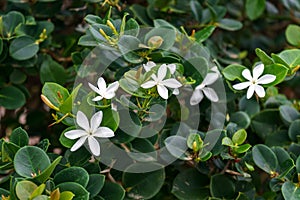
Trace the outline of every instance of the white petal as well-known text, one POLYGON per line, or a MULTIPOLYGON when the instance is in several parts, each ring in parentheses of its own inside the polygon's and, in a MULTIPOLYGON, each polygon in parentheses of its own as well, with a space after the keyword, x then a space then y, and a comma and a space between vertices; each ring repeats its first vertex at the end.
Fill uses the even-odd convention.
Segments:
POLYGON ((84 113, 80 111, 78 111, 76 116, 76 120, 77 124, 87 132, 89 132, 89 130, 90 128, 88 119, 84 113))
POLYGON ((176 65, 174 64, 168 64, 167 66, 169 69, 172 75, 173 74, 174 74, 176 70, 176 65))
POLYGON ((82 137, 78 140, 76 142, 72 147, 70 150, 71 151, 75 151, 81 147, 84 143, 86 140, 88 136, 84 136, 86 137, 82 137))
POLYGON ((148 81, 144 83, 141 85, 141 87, 146 89, 154 87, 156 84, 156 82, 154 81, 148 81))
POLYGON ((83 130, 72 130, 68 131, 64 133, 65 137, 67 137, 69 139, 76 139, 81 137, 88 134, 87 133, 87 132, 83 130))
POLYGON ((249 69, 244 69, 242 72, 242 76, 247 79, 247 80, 252 81, 252 77, 251 73, 249 69))
POLYGON ((219 75, 216 73, 208 73, 204 79, 202 83, 202 84, 206 85, 210 85, 212 84, 218 79, 219 75))
POLYGON ((220 74, 220 73, 217 66, 215 66, 210 69, 210 70, 218 74, 220 74))
POLYGON ((111 98, 115 97, 116 93, 115 95, 115 92, 108 92, 110 93, 106 93, 104 96, 105 99, 113 99, 111 98))
POLYGON ((201 90, 194 90, 194 91, 191 97, 190 102, 191 105, 195 105, 199 103, 200 103, 203 98, 203 94, 201 90))
POLYGON ((265 96, 265 91, 263 87, 259 85, 255 85, 254 89, 255 89, 256 94, 261 98, 265 96))
POLYGON ((182 86, 182 84, 180 82, 173 78, 169 79, 168 79, 161 81, 161 85, 162 83, 163 85, 168 87, 171 88, 178 88, 182 86))
POLYGON ((162 81, 165 77, 167 72, 167 68, 166 64, 163 64, 163 66, 162 64, 158 70, 158 72, 157 77, 159 81, 162 81))
POLYGON ((98 87, 102 95, 106 90, 106 84, 105 80, 101 77, 100 77, 97 82, 98 87))
POLYGON ((101 96, 97 96, 93 98, 92 101, 99 101, 103 99, 103 97, 101 96))
POLYGON ((172 94, 177 95, 179 95, 179 90, 180 89, 176 88, 174 89, 172 94))
POLYGON ((118 81, 115 81, 115 82, 109 85, 106 90, 106 93, 115 92, 116 92, 119 86, 119 85, 118 81))
POLYGON ((157 85, 157 90, 159 95, 164 99, 168 99, 168 90, 165 86, 161 85, 157 85))
POLYGON ((204 88, 202 89, 204 90, 202 90, 205 95, 209 100, 213 102, 217 102, 219 99, 216 93, 212 88, 206 87, 204 88))
POLYGON ((233 85, 232 87, 237 90, 242 90, 250 86, 251 84, 251 82, 247 81, 248 82, 244 82, 233 85))
POLYGON ((98 156, 100 155, 100 145, 99 143, 94 137, 90 136, 89 138, 88 136, 88 141, 89 147, 93 155, 98 156))
POLYGON ((100 125, 102 121, 103 116, 103 112, 101 111, 99 111, 93 115, 90 121, 91 127, 91 131, 92 133, 95 132, 100 125))
POLYGON ((106 127, 99 127, 93 134, 94 137, 107 138, 113 137, 114 135, 114 133, 110 128, 106 127))
POLYGON ((95 92, 98 94, 102 95, 101 91, 96 87, 90 83, 88 83, 89 87, 95 92))
POLYGON ((275 75, 267 74, 265 75, 264 75, 258 79, 257 83, 260 84, 267 84, 272 82, 275 81, 276 77, 275 75))
POLYGON ((156 67, 156 65, 153 61, 149 61, 145 64, 143 64, 143 66, 146 72, 150 71, 155 65, 156 67))
POLYGON ((253 70, 253 79, 257 80, 259 76, 260 77, 261 76, 264 70, 264 65, 262 64, 260 64, 256 66, 253 70))
POLYGON ((250 85, 247 91, 247 99, 249 99, 253 96, 255 88, 255 85, 250 85))

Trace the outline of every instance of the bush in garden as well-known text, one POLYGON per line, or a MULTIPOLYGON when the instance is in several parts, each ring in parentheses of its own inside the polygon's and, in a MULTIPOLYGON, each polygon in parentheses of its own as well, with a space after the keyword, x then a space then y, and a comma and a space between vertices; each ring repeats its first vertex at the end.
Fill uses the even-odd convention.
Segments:
POLYGON ((1 139, 0 182, 1 199, 62 199, 201 199, 299 199, 300 148, 298 141, 300 126, 299 78, 300 52, 299 3, 292 1, 277 2, 261 0, 229 1, 168 1, 150 0, 146 2, 101 0, 72 1, 68 2, 41 0, 29 2, 14 0, 3 3, 0 21, 0 65, 1 69, 0 104, 4 114, 1 120, 2 132, 7 134, 1 139), (32 141, 38 130, 41 137, 37 144, 32 145, 32 141))

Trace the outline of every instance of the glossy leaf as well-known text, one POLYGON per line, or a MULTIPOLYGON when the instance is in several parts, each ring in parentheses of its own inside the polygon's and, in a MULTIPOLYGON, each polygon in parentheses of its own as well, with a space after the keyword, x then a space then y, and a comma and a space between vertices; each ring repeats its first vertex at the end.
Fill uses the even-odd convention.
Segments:
POLYGON ((2 106, 8 109, 16 109, 23 106, 25 104, 26 100, 26 98, 24 94, 21 90, 14 86, 8 86, 0 89, 0 106, 2 106))
POLYGON ((295 46, 298 47, 300 46, 300 28, 299 26, 294 24, 289 24, 287 28, 285 34, 287 40, 290 44, 295 46))
POLYGON ((19 127, 15 129, 14 129, 10 137, 10 142, 11 142, 19 146, 20 147, 24 147, 22 146, 28 145, 29 141, 29 139, 28 135, 26 131, 20 127, 19 127))
POLYGON ((17 60, 26 60, 31 58, 38 52, 39 48, 38 43, 37 45, 35 41, 33 38, 26 36, 22 36, 13 40, 9 47, 9 52, 11 57, 17 60))
POLYGON ((261 169, 270 174, 276 171, 278 165, 278 161, 275 154, 274 153, 270 148, 265 145, 261 144, 260 144, 253 146, 252 153, 253 159, 256 165, 261 169))
POLYGON ((59 188, 60 192, 69 191, 73 193, 74 195, 74 196, 73 200, 89 200, 89 192, 81 185, 75 182, 64 182, 56 186, 56 188, 59 188))
POLYGON ((71 167, 61 170, 60 172, 55 175, 53 180, 56 185, 58 185, 65 182, 71 182, 79 184, 85 187, 87 186, 89 179, 89 175, 86 170, 80 167, 71 167))

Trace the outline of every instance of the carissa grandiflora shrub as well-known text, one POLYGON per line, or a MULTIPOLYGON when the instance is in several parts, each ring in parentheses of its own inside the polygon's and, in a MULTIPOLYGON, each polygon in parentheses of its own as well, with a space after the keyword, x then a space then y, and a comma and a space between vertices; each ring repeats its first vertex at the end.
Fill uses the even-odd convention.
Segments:
POLYGON ((47 0, 11 0, 0 4, 0 105, 2 138, 0 142, 0 194, 2 200, 77 200, 166 199, 199 200, 211 199, 256 200, 300 200, 300 103, 299 99, 300 33, 300 4, 293 1, 244 0, 240 1, 190 0, 183 1, 165 0, 132 1, 102 0, 62 1, 47 0))

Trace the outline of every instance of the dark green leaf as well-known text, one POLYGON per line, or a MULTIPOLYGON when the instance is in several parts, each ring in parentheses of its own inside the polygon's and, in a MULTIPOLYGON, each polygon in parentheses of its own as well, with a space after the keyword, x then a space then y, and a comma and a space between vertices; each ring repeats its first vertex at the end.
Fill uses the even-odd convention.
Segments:
POLYGON ((252 20, 254 20, 261 16, 265 9, 266 2, 265 1, 265 0, 247 0, 246 3, 246 13, 248 17, 252 20))
POLYGON ((15 129, 14 129, 10 137, 10 142, 11 142, 19 146, 20 147, 24 147, 22 146, 28 145, 29 141, 29 139, 28 135, 26 131, 20 127, 19 127, 15 129))
POLYGON ((276 156, 272 150, 268 147, 267 146, 262 144, 258 144, 253 147, 252 152, 253 159, 256 165, 261 169, 270 174, 271 174, 277 171, 276 170, 278 165, 278 161, 276 156))
POLYGON ((87 186, 89 179, 89 175, 86 170, 80 167, 71 167, 62 170, 58 173, 55 175, 53 180, 56 185, 58 185, 65 182, 72 182, 77 183, 85 187, 87 186))
POLYGON ((37 44, 33 38, 26 36, 22 36, 13 40, 9 47, 9 50, 10 56, 17 60, 21 61, 22 60, 26 60, 32 58, 38 52, 39 48, 38 44, 37 44))
POLYGON ((241 22, 236 20, 227 18, 224 18, 219 21, 218 20, 217 26, 225 30, 231 31, 235 31, 241 29, 243 25, 241 22))
POLYGON ((100 193, 101 197, 104 197, 99 199, 111 200, 115 200, 120 199, 120 200, 124 199, 125 193, 125 191, 122 186, 116 183, 114 183, 106 181, 103 188, 102 189, 100 193))
POLYGON ((90 174, 89 177, 89 181, 87 187, 86 185, 86 189, 90 194, 90 198, 92 198, 94 197, 100 192, 104 185, 105 177, 104 175, 100 174, 90 174))
POLYGON ((72 192, 75 196, 74 196, 73 200, 89 200, 89 192, 81 185, 77 183, 73 182, 65 182, 56 186, 56 188, 59 188, 60 192, 68 191, 72 192))
POLYGON ((8 109, 16 109, 23 106, 26 102, 25 96, 23 92, 19 89, 16 87, 12 86, 8 86, 0 89, 0 106, 2 106, 8 109))
POLYGON ((293 183, 289 181, 288 181, 284 183, 282 187, 282 192, 284 199, 289 200, 298 200, 300 197, 300 188, 298 187, 293 183))
POLYGON ((205 41, 205 40, 209 38, 214 31, 216 27, 212 25, 210 25, 204 28, 199 31, 198 30, 195 34, 196 41, 200 43, 205 41))
POLYGON ((219 174, 217 174, 211 177, 210 187, 210 191, 213 197, 230 199, 233 198, 235 191, 235 186, 233 180, 229 177, 225 175, 219 174))
POLYGON ((242 76, 242 72, 244 69, 248 69, 245 66, 237 64, 233 64, 228 66, 222 71, 222 72, 224 76, 227 80, 232 81, 236 80, 236 79, 240 81, 244 81, 244 78, 242 76))

